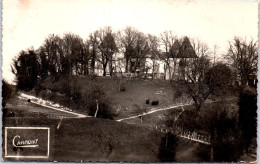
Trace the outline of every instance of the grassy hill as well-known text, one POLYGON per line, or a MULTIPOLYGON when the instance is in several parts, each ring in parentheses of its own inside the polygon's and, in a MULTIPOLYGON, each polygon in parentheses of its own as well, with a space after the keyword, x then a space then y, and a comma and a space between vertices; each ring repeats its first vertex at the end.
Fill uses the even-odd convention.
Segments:
MULTIPOLYGON (((106 77, 97 77, 93 78, 88 76, 72 76, 70 77, 62 77, 55 81, 50 77, 41 83, 41 87, 46 90, 50 90, 54 92, 65 93, 69 85, 72 90, 78 90, 82 95, 89 92, 93 87, 97 87, 103 90, 106 96, 109 100, 113 108, 118 111, 118 118, 127 117, 125 116, 134 115, 141 112, 139 111, 145 108, 149 109, 155 107, 150 105, 153 100, 157 100, 160 102, 156 107, 166 106, 172 104, 174 104, 177 100, 174 99, 174 88, 173 83, 163 80, 156 80, 134 79, 121 78, 113 77, 114 78, 106 77), (150 104, 145 104, 145 99, 150 99, 150 104)), ((67 99, 63 101, 63 105, 64 104, 72 100, 67 99)), ((54 100, 58 98, 50 98, 54 100)), ((57 101, 62 102, 62 100, 57 101)))

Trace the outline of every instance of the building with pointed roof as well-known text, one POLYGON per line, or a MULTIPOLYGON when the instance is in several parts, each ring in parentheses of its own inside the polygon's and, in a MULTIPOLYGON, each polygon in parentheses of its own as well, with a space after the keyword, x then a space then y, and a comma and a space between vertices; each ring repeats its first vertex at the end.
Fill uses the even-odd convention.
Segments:
MULTIPOLYGON (((188 37, 184 37, 183 41, 176 40, 168 52, 159 52, 153 55, 151 51, 146 54, 138 58, 133 57, 129 60, 127 68, 126 66, 126 62, 123 54, 115 54, 115 59, 113 63, 114 73, 117 76, 135 76, 139 77, 160 79, 173 80, 187 79, 185 73, 187 70, 189 61, 193 60, 197 58, 195 51, 188 37)), ((102 68, 97 66, 95 73, 98 75, 102 76, 102 68)))
POLYGON ((165 53, 166 56, 167 54, 169 58, 170 56, 169 63, 170 64, 166 64, 165 67, 165 79, 170 80, 175 80, 186 79, 185 73, 187 70, 187 65, 191 59, 192 60, 193 60, 197 58, 197 56, 193 47, 192 46, 188 37, 184 37, 184 38, 181 44, 179 40, 176 40, 168 53, 169 54, 165 53))

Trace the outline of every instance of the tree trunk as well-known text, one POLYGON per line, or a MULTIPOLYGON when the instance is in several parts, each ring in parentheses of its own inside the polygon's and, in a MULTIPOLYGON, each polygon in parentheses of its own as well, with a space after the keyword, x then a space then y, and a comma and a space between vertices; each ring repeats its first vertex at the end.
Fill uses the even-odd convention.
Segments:
POLYGON ((164 80, 166 80, 167 68, 167 67, 164 63, 164 80))
POLYGON ((88 63, 85 63, 83 66, 83 75, 89 75, 88 63))
POLYGON ((153 59, 153 64, 152 68, 153 66, 152 71, 152 81, 154 78, 154 74, 155 68, 154 64, 155 66, 154 62, 155 62, 153 59))
POLYGON ((103 76, 106 76, 106 69, 107 68, 103 67, 103 76))
POLYGON ((169 61, 165 60, 165 64, 166 63, 164 70, 165 68, 165 78, 166 80, 167 68, 168 70, 169 76, 169 80, 171 80, 171 70, 169 61))
POLYGON ((89 66, 88 65, 90 64, 86 63, 85 68, 86 75, 89 75, 89 66))
POLYGON ((73 68, 73 65, 71 61, 70 60, 69 69, 69 75, 72 75, 73 70, 72 72, 73 68))
POLYGON ((106 72, 107 62, 104 64, 103 65, 103 76, 106 76, 106 72))
POLYGON ((126 58, 126 62, 125 69, 125 73, 128 73, 128 66, 129 60, 127 56, 126 58))
POLYGON ((171 71, 170 64, 168 64, 168 68, 169 76, 169 80, 172 80, 172 76, 171 71))
POLYGON ((242 74, 241 81, 241 92, 243 93, 247 87, 247 81, 248 83, 247 78, 244 74, 244 77, 242 74))
POLYGON ((99 109, 98 100, 96 100, 97 109, 96 110, 94 117, 97 117, 97 114, 99 109))
POLYGON ((113 72, 112 60, 111 62, 110 60, 110 67, 109 65, 110 71, 110 76, 112 76, 113 72))
POLYGON ((198 101, 198 97, 197 99, 195 96, 191 98, 193 99, 196 109, 197 109, 197 112, 199 112, 201 107, 202 102, 199 100, 198 101))
POLYGON ((91 68, 93 74, 95 71, 95 51, 93 51, 91 59, 91 68))
POLYGON ((81 63, 80 72, 81 75, 85 75, 85 64, 81 63))

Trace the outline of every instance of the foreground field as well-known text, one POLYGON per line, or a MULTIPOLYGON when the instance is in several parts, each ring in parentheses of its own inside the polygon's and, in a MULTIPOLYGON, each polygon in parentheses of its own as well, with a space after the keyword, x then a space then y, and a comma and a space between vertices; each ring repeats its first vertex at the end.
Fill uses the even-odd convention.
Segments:
MULTIPOLYGON (((74 118, 70 115, 63 115, 64 118, 58 129, 58 125, 61 120, 58 116, 62 115, 63 113, 56 111, 51 111, 50 109, 17 100, 14 106, 7 104, 7 111, 4 116, 3 121, 3 128, 8 126, 15 127, 28 127, 26 126, 47 127, 51 127, 50 157, 48 161, 119 161, 151 162, 152 161, 157 162, 162 160, 158 156, 162 147, 162 143, 164 142, 165 134, 139 125, 131 125, 126 123, 103 119, 93 118, 74 118)), ((175 161, 203 161, 208 159, 204 157, 208 148, 193 142, 179 138, 177 138, 175 146, 175 161), (202 148, 203 155, 198 153, 198 149, 202 148)), ((16 159, 4 158, 4 160, 18 160, 16 159)))
MULTIPOLYGON (((50 158, 47 161, 128 161, 143 162, 160 161, 158 156, 163 135, 165 134, 145 128, 133 125, 129 125, 124 123, 120 123, 113 121, 90 118, 79 119, 79 118, 64 119, 59 129, 56 129, 60 119, 41 119, 41 120, 33 118, 8 118, 4 119, 4 126, 47 126, 51 128, 50 158)), ((195 152, 196 148, 199 144, 179 139, 178 143, 176 146, 176 161, 203 161, 195 152)), ((5 160, 13 160, 11 159, 4 159, 5 160)))

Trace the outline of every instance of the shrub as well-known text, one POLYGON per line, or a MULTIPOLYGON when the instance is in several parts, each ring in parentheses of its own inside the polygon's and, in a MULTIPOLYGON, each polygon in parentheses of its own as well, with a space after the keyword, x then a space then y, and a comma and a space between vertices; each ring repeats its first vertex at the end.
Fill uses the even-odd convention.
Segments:
POLYGON ((182 96, 184 91, 181 89, 179 89, 181 88, 177 86, 175 91, 174 94, 174 100, 175 100, 181 97, 182 96))
POLYGON ((176 151, 177 143, 178 140, 176 136, 168 132, 163 138, 162 136, 161 143, 159 148, 159 152, 158 157, 162 162, 171 162, 175 160, 175 155, 176 151))
MULTIPOLYGON (((215 103, 211 106, 208 106, 208 109, 202 114, 201 112, 198 120, 202 120, 200 122, 200 124, 206 125, 208 131, 210 131, 211 139, 211 143, 213 147, 213 151, 214 161, 223 161, 227 162, 236 161, 242 153, 241 149, 240 136, 240 132, 237 125, 237 116, 235 113, 231 115, 229 108, 231 107, 225 103, 221 102, 223 103, 215 103)), ((198 124, 199 121, 196 123, 198 124)))
POLYGON ((126 89, 124 85, 120 85, 119 90, 120 91, 126 91, 126 89))
POLYGON ((97 113, 96 117, 109 119, 113 119, 116 115, 116 113, 112 107, 110 102, 106 97, 104 91, 101 90, 100 87, 96 86, 93 86, 87 94, 86 92, 84 97, 85 99, 85 106, 87 106, 88 111, 91 116, 93 116, 97 113))
POLYGON ((198 116, 197 112, 194 107, 188 110, 185 110, 180 116, 176 123, 178 126, 185 127, 186 130, 192 131, 197 127, 196 124, 196 119, 198 116))
POLYGON ((168 127, 173 127, 175 123, 175 121, 177 117, 182 111, 183 110, 177 109, 175 110, 169 111, 166 116, 167 116, 164 121, 164 123, 166 126, 166 127, 170 128, 168 127))

